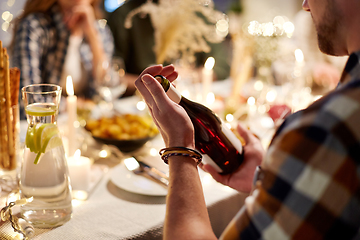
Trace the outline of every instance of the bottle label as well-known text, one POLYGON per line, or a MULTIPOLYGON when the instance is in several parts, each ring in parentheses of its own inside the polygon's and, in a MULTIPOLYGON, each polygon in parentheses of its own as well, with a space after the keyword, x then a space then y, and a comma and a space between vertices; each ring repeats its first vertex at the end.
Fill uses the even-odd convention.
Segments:
MULTIPOLYGON (((235 135, 226 125, 221 119, 222 122, 221 127, 221 129, 224 134, 228 139, 237 151, 241 154, 242 154, 243 148, 241 142, 235 135)), ((211 165, 217 172, 222 173, 223 171, 207 154, 203 154, 203 163, 211 165)))
POLYGON ((170 99, 176 103, 180 103, 182 95, 181 97, 181 95, 176 89, 173 85, 174 84, 170 84, 170 87, 167 92, 166 92, 170 99))
POLYGON ((227 127, 225 123, 222 120, 221 129, 224 134, 232 144, 237 151, 242 155, 243 149, 241 142, 235 135, 231 130, 231 129, 227 127))
POLYGON ((216 171, 220 173, 224 171, 223 170, 206 154, 203 154, 202 162, 205 164, 207 164, 213 167, 216 171))

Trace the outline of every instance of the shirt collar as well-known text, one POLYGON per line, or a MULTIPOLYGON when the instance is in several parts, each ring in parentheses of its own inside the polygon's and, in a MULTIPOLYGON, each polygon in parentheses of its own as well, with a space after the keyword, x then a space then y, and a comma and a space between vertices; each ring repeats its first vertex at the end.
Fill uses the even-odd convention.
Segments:
POLYGON ((350 82, 360 78, 360 51, 358 51, 351 54, 348 59, 344 69, 339 83, 339 87, 343 86, 350 82))

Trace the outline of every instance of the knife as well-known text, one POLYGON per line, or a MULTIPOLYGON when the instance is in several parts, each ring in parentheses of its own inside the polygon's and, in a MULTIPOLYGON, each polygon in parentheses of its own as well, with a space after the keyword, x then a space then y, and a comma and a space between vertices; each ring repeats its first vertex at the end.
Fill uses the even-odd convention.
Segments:
POLYGON ((167 175, 163 172, 139 160, 134 157, 130 157, 123 160, 126 167, 128 170, 133 172, 136 174, 143 175, 150 178, 151 179, 158 183, 161 183, 162 185, 167 187, 169 183, 169 179, 167 175))

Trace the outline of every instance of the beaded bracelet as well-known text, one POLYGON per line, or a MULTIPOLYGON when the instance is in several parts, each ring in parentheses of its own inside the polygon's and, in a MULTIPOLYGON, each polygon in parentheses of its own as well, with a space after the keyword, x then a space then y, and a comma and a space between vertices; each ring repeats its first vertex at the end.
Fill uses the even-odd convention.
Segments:
POLYGON ((196 150, 184 147, 171 147, 169 148, 164 148, 159 151, 159 153, 163 161, 167 164, 168 164, 168 158, 172 156, 185 156, 193 158, 198 165, 202 160, 202 156, 201 153, 196 150))

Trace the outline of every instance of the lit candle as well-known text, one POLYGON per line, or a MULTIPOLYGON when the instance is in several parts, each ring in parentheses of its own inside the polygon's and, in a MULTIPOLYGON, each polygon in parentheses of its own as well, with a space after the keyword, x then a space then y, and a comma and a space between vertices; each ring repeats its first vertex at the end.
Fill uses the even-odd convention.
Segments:
POLYGON ((68 96, 66 100, 67 105, 68 123, 68 132, 67 136, 68 140, 68 156, 72 156, 77 148, 76 139, 76 129, 74 124, 77 119, 77 98, 74 94, 74 91, 73 84, 71 76, 67 76, 66 83, 66 91, 68 96))
POLYGON ((67 158, 69 173, 71 185, 73 190, 82 190, 86 191, 89 189, 90 181, 90 174, 92 161, 88 158, 83 156, 81 156, 81 152, 80 149, 77 149, 74 155, 70 157, 67 158))
POLYGON ((294 84, 296 89, 300 89, 304 87, 305 87, 305 80, 303 76, 304 64, 304 56, 303 52, 299 49, 296 49, 295 52, 295 59, 294 78, 294 84))
POLYGON ((248 119, 251 120, 251 119, 255 114, 257 110, 256 101, 256 99, 252 96, 248 98, 247 101, 248 115, 248 119))
POLYGON ((215 60, 213 57, 209 57, 206 61, 204 65, 204 67, 202 71, 202 91, 203 89, 202 100, 205 104, 206 102, 207 96, 209 93, 210 92, 213 79, 213 68, 215 64, 215 60))
POLYGON ((301 78, 304 65, 304 57, 303 53, 300 49, 296 49, 295 52, 295 56, 296 62, 295 60, 294 77, 297 78, 301 78))

